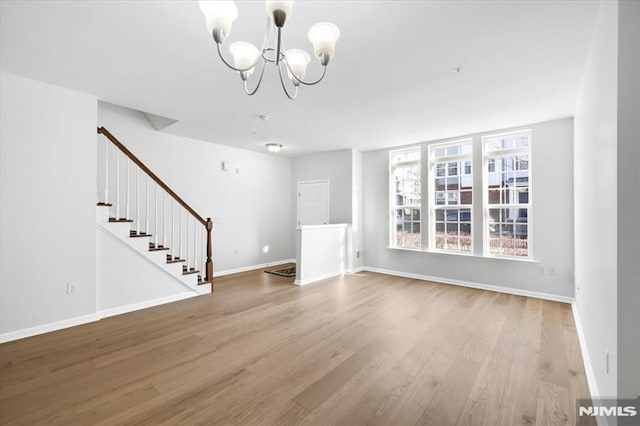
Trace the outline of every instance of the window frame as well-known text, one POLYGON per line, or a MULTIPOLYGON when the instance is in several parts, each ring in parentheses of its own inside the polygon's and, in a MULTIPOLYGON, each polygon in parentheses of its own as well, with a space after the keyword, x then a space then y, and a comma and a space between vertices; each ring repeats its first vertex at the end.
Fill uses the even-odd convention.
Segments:
MULTIPOLYGON (((428 193, 427 197, 428 245, 429 251, 441 253, 464 255, 474 255, 474 226, 473 222, 474 212, 474 193, 473 189, 474 179, 474 172, 473 159, 474 147, 473 138, 469 137, 445 142, 429 144, 427 152, 428 166, 428 193), (447 225, 447 211, 452 209, 463 210, 469 210, 470 242, 468 251, 461 250, 461 244, 455 249, 446 248, 447 242, 446 231, 445 230, 445 248, 437 248, 436 221, 436 209, 441 209, 445 211, 445 229, 447 225), (442 192, 435 189, 437 163, 445 163, 445 180, 449 175, 449 162, 458 162, 456 175, 460 180, 458 187, 459 194, 462 179, 466 177, 471 179, 471 187, 470 191, 472 199, 471 204, 460 204, 462 196, 458 200, 458 205, 442 205, 435 202, 436 197, 442 192), (463 154, 460 149, 460 154, 435 157, 436 150, 448 147, 467 144, 471 147, 470 152, 463 154), (471 172, 466 174, 465 165, 468 161, 471 166, 471 172)), ((458 226, 464 223, 458 215, 458 226)), ((458 228, 458 241, 460 241, 460 228, 458 228)))
POLYGON ((388 176, 389 204, 388 212, 389 216, 388 225, 388 247, 395 249, 421 251, 424 244, 423 237, 423 211, 422 207, 423 201, 423 185, 422 178, 423 172, 422 168, 423 154, 421 145, 417 145, 403 148, 390 150, 388 158, 389 172, 388 176), (399 166, 406 167, 416 166, 420 168, 420 203, 415 206, 400 206, 396 204, 396 198, 395 181, 393 181, 394 169, 399 166), (397 244, 397 232, 396 211, 401 208, 419 209, 420 222, 420 247, 413 247, 401 246, 397 244), (415 151, 420 154, 420 159, 393 164, 393 156, 398 153, 415 151))
MULTIPOLYGON (((532 156, 533 134, 532 129, 522 129, 520 130, 483 135, 481 138, 482 158, 482 192, 483 208, 482 213, 483 221, 482 225, 483 231, 482 235, 483 241, 483 257, 490 258, 527 261, 533 260, 533 216, 532 185, 533 181, 532 174, 532 156), (528 159, 527 171, 528 175, 527 196, 527 204, 514 203, 506 204, 502 203, 496 204, 489 204, 489 160, 495 158, 514 157, 520 155, 526 155, 528 159), (490 213, 490 209, 504 209, 507 208, 527 208, 527 256, 522 256, 499 253, 490 253, 490 247, 491 237, 489 227, 490 213), (488 152, 487 148, 488 140, 506 136, 517 136, 520 135, 528 135, 528 143, 526 147, 519 147, 509 148, 488 152)), ((501 167, 498 167, 498 161, 495 161, 494 173, 504 173, 501 167)), ((513 171, 516 172, 516 165, 514 161, 513 171)), ((513 225, 517 227, 517 220, 513 225)))

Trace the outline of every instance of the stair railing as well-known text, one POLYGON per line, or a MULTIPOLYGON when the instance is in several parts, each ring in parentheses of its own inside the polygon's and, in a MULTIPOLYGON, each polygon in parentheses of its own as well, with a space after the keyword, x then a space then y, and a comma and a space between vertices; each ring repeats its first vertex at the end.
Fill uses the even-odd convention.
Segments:
POLYGON ((130 232, 130 237, 150 237, 149 247, 151 251, 167 250, 166 258, 168 263, 183 263, 183 274, 199 273, 197 281, 201 284, 212 283, 213 275, 212 248, 212 237, 213 223, 211 218, 203 218, 104 127, 97 127, 97 133, 105 137, 103 147, 98 147, 99 156, 105 156, 98 164, 99 169, 98 184, 99 189, 98 199, 104 199, 97 204, 109 208, 109 220, 113 222, 132 222, 133 228, 130 232), (198 268, 204 268, 204 278, 198 268), (115 198, 115 202, 110 202, 110 196, 115 198), (198 221, 202 226, 198 230, 198 221))

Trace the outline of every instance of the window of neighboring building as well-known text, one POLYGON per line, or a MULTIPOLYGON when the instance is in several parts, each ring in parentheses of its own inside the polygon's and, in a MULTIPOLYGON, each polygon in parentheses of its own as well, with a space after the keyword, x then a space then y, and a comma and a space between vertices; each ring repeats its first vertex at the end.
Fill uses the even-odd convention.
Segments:
POLYGON ((392 247, 416 249, 422 249, 421 234, 421 152, 420 147, 406 149, 390 152, 390 160, 391 210, 392 234, 389 242, 392 247))
POLYGON ((472 193, 473 185, 472 162, 472 140, 464 140, 430 147, 430 196, 429 202, 430 248, 440 250, 459 252, 472 252, 472 193))
POLYGON ((485 253, 491 256, 501 256, 521 258, 531 257, 530 236, 531 218, 530 211, 531 207, 530 203, 531 131, 483 137, 485 173, 484 177, 485 195, 485 253))

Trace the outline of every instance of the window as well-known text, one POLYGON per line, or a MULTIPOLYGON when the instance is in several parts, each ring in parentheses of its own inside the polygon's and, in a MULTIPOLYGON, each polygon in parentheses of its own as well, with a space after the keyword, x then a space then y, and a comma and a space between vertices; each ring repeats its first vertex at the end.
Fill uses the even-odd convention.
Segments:
POLYGON ((472 163, 472 140, 465 140, 441 145, 434 145, 430 147, 430 213, 429 217, 430 233, 430 248, 440 250, 459 252, 472 252, 472 192, 473 186, 472 163))
POLYGON ((521 258, 527 258, 531 256, 530 243, 529 237, 531 224, 530 219, 530 161, 531 131, 483 137, 485 173, 484 179, 485 193, 485 253, 491 256, 501 256, 521 258))
POLYGON ((390 158, 391 208, 392 233, 389 244, 393 247, 417 249, 422 249, 421 234, 421 154, 420 147, 390 152, 390 158))

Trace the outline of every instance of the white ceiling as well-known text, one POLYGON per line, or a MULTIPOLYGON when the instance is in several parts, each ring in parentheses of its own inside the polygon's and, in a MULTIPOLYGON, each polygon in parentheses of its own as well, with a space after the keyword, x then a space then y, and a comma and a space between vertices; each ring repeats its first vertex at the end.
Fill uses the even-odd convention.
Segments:
MULTIPOLYGON (((267 68, 261 90, 252 98, 244 94, 239 77, 220 62, 196 1, 2 1, 0 12, 1 70, 96 95, 101 100, 177 120, 163 131, 263 152, 265 142, 275 141, 286 145, 279 155, 298 156, 317 151, 351 148, 366 150, 407 144, 571 116, 595 24, 599 1, 296 1, 283 33, 287 48, 311 48, 305 33, 314 22, 329 21, 339 26, 342 34, 325 80, 315 87, 302 87, 297 100, 289 101, 282 92, 275 68, 267 68), (259 120, 260 114, 269 114, 270 121, 259 120)), ((237 2, 240 13, 228 42, 246 40, 260 46, 267 16, 262 2, 237 2)), ((321 67, 314 60, 308 70, 308 79, 318 74, 321 67)))

